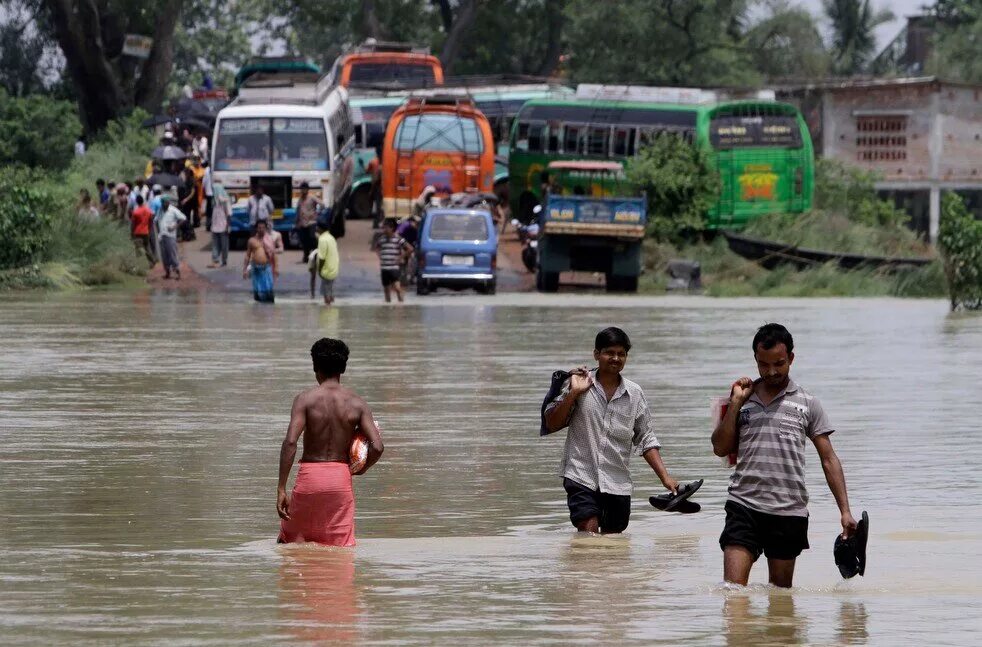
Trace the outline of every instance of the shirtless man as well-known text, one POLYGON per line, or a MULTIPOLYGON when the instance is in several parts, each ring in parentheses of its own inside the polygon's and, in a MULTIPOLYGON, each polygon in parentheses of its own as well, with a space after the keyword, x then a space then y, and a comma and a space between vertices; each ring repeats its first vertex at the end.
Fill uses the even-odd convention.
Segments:
POLYGON ((355 433, 365 434, 369 444, 367 463, 357 474, 364 474, 382 455, 384 447, 372 414, 364 400, 349 389, 340 385, 340 376, 345 372, 350 350, 342 341, 323 337, 312 346, 311 354, 318 386, 302 392, 294 399, 289 427, 281 448, 276 510, 282 520, 278 544, 310 541, 332 546, 354 546, 354 501, 348 451, 355 433), (300 463, 300 469, 291 496, 286 495, 286 486, 295 456, 298 438, 305 432, 304 448, 300 463))
POLYGON ((243 279, 249 278, 250 268, 254 295, 254 299, 259 302, 274 303, 274 278, 278 276, 278 270, 276 254, 267 241, 267 220, 260 220, 256 223, 254 236, 249 238, 243 268, 243 279))

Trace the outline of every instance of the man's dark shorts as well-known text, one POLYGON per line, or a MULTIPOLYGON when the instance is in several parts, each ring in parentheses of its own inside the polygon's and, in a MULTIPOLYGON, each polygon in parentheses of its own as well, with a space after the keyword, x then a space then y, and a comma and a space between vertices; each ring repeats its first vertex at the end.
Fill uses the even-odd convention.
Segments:
POLYGON ((600 531, 606 533, 616 533, 623 532, 628 526, 631 507, 631 497, 627 495, 618 495, 603 493, 598 490, 593 490, 565 477, 563 482, 567 495, 567 501, 570 512, 570 519, 574 526, 583 521, 592 517, 596 517, 599 523, 600 531))
POLYGON ((808 517, 773 515, 756 511, 732 501, 727 501, 725 505, 726 517, 724 529, 719 540, 720 546, 724 549, 729 545, 738 545, 750 550, 755 562, 762 553, 768 558, 783 560, 795 559, 804 550, 810 548, 807 537, 808 517))
POLYGON ((383 287, 387 287, 393 285, 399 281, 400 277, 400 270, 396 269, 381 269, 381 280, 383 287))

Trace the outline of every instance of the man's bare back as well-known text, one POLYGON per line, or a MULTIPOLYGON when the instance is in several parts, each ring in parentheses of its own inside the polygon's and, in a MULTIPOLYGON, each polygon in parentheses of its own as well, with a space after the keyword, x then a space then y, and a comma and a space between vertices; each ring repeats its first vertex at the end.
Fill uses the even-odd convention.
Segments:
POLYGON ((351 440, 356 432, 361 431, 369 436, 368 428, 377 435, 378 432, 366 403, 351 390, 335 382, 327 381, 298 395, 298 406, 303 408, 305 423, 303 450, 300 462, 316 462, 333 461, 348 462, 351 440))

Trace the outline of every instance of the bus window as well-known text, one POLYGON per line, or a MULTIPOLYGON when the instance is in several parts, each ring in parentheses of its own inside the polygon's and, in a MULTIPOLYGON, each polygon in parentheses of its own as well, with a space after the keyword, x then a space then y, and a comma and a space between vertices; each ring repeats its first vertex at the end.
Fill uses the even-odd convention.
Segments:
POLYGON ((351 64, 350 70, 349 83, 353 85, 362 84, 397 82, 403 82, 418 85, 434 85, 436 80, 433 66, 426 64, 415 64, 403 62, 394 63, 364 62, 356 62, 351 64))
POLYGON ((546 126, 543 124, 530 124, 528 131, 528 146, 527 150, 531 152, 542 152, 544 148, 546 126))
POLYGON ((560 149, 560 127, 558 123, 551 123, 549 126, 547 141, 547 153, 558 153, 560 149))
POLYGON ((329 166, 327 142, 323 120, 315 118, 279 118, 273 120, 273 130, 272 134, 274 155, 273 170, 327 170, 329 166))
POLYGON ((563 140, 563 152, 571 154, 578 154, 580 151, 580 141, 583 131, 583 127, 567 125, 564 127, 563 140))
POLYGON ((446 152, 463 152, 473 154, 478 154, 484 151, 484 143, 478 126, 474 119, 447 114, 408 115, 399 123, 394 145, 397 150, 408 151, 416 150, 446 152))
POLYGON ((518 125, 515 143, 515 147, 520 150, 527 151, 528 149, 528 134, 530 125, 526 122, 520 122, 518 125))
POLYGON ((269 142, 270 118, 229 118, 220 120, 218 138, 214 144, 216 170, 227 171, 269 170, 269 142))
POLYGON ((591 127, 589 130, 587 151, 588 155, 607 156, 609 143, 610 131, 609 127, 591 127))
POLYGON ((634 155, 635 150, 634 145, 635 134, 636 130, 633 128, 616 128, 614 131, 614 138, 612 155, 616 156, 625 157, 634 155))

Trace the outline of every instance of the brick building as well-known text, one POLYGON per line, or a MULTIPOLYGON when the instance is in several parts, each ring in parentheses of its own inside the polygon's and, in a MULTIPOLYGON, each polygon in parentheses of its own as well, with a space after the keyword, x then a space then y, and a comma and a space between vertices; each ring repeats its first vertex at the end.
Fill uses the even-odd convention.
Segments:
POLYGON ((932 77, 895 79, 851 80, 790 86, 777 89, 777 99, 798 105, 808 123, 817 156, 835 159, 876 173, 879 177, 875 187, 911 214, 913 227, 933 240, 937 238, 941 191, 953 190, 963 196, 971 209, 982 217, 982 85, 951 82, 932 77))

